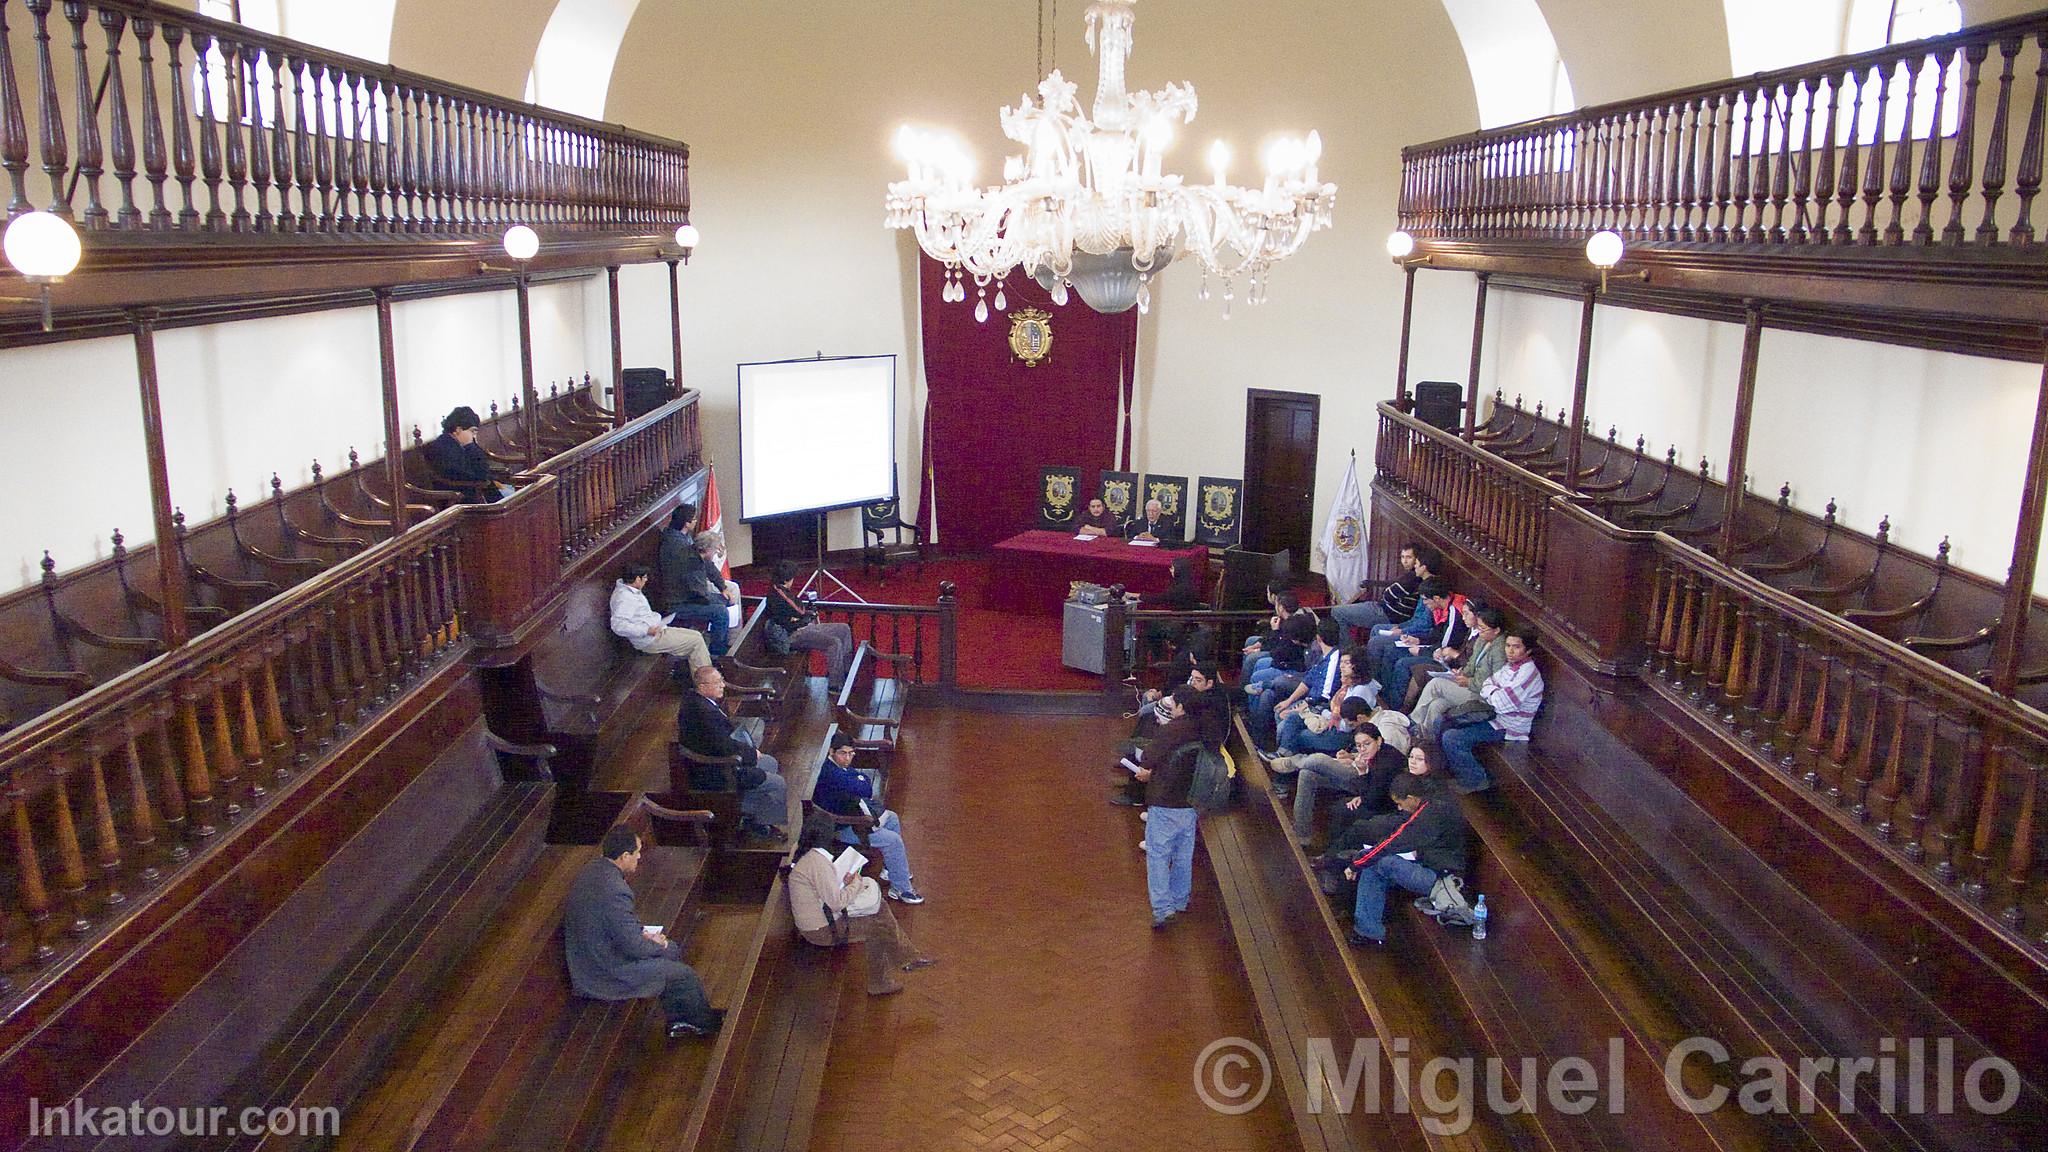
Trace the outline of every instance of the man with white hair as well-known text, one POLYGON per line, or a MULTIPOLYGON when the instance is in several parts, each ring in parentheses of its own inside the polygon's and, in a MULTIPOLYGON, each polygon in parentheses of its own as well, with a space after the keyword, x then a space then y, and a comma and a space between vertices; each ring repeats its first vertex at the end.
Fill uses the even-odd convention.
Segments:
POLYGON ((1179 541, 1180 533, 1175 522, 1165 516, 1162 503, 1157 499, 1151 499, 1146 502, 1142 518, 1135 518, 1125 524, 1123 534, 1126 539, 1139 541, 1158 542, 1165 540, 1179 541))

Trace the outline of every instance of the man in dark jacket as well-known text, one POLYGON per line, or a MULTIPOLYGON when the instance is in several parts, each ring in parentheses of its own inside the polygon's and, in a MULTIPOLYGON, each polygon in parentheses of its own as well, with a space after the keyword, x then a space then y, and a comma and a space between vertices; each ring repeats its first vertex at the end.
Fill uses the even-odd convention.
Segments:
POLYGON ((1357 881, 1353 924, 1348 937, 1355 944, 1383 944, 1385 940, 1384 911, 1387 890, 1398 887, 1418 894, 1428 894, 1442 875, 1461 873, 1465 865, 1466 822, 1456 798, 1438 777, 1403 774, 1394 780, 1390 792, 1403 817, 1386 835, 1362 848, 1346 870, 1345 877, 1357 881))
MULTIPOLYGON (((686 694, 678 711, 678 739, 681 746, 700 756, 712 758, 736 757, 739 761, 734 778, 742 794, 741 810, 750 832, 779 840, 788 817, 787 787, 774 757, 757 749, 748 733, 736 727, 721 705, 726 681, 716 667, 708 666, 693 672, 693 691, 686 694)), ((691 765, 690 783, 692 788, 715 792, 726 787, 721 768, 691 765)))
POLYGON ((693 541, 698 513, 695 505, 685 502, 672 512, 668 523, 661 533, 656 568, 655 595, 651 598, 659 611, 665 614, 676 612, 686 600, 685 587, 694 587, 702 562, 693 541))
POLYGON ((698 975, 682 959, 681 949, 658 929, 643 928, 627 878, 636 870, 642 849, 640 837, 628 827, 616 826, 607 831, 600 844, 600 856, 586 864, 571 884, 563 924, 563 944, 572 987, 576 995, 607 1001, 659 997, 667 1019, 669 1037, 711 1035, 719 1029, 724 1013, 710 1007, 698 975))
POLYGON ((1146 749, 1134 777, 1145 784, 1148 810, 1146 841, 1148 893, 1154 929, 1165 927, 1174 915, 1186 910, 1192 887, 1192 858, 1197 827, 1197 813, 1189 801, 1198 755, 1205 744, 1199 723, 1186 711, 1197 692, 1186 684, 1174 688, 1166 707, 1169 718, 1146 749))
POLYGON ((467 501, 473 503, 491 503, 512 494, 512 488, 497 481, 491 472, 489 459, 484 449, 477 441, 480 420, 473 408, 459 405, 442 420, 442 434, 425 445, 422 451, 429 468, 438 480, 449 484, 463 493, 467 501))
MULTIPOLYGON (((883 808, 876 797, 871 777, 853 768, 855 753, 852 739, 844 732, 834 731, 828 754, 814 785, 812 800, 817 807, 842 817, 865 816, 875 821, 868 834, 869 845, 882 853, 888 886, 887 897, 913 906, 926 900, 913 886, 911 869, 898 815, 883 808)), ((850 826, 839 829, 835 837, 842 843, 859 844, 859 836, 850 826)))

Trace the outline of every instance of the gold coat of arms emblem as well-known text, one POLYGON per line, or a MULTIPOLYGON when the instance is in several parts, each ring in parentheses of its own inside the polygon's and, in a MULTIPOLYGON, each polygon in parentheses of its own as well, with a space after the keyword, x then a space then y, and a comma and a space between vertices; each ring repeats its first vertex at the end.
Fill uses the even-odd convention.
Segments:
POLYGON ((1013 313, 1008 342, 1011 351, 1028 366, 1036 366, 1049 357, 1053 339, 1049 313, 1033 308, 1026 308, 1013 313))

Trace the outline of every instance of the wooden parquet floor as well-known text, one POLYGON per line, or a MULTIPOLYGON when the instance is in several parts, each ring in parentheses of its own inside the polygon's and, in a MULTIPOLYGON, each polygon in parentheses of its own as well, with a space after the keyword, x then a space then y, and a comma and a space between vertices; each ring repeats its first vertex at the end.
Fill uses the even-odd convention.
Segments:
POLYGON ((1297 1146, 1282 1092, 1238 1117, 1213 1113, 1194 1092, 1194 1062, 1218 1037, 1258 1037, 1252 1004, 1205 860, 1198 850, 1191 911, 1161 933, 1150 929, 1137 812, 1108 805, 1107 750, 1129 725, 1113 718, 1012 716, 927 706, 911 710, 905 763, 892 781, 925 905, 896 913, 939 966, 907 977, 908 992, 872 1000, 850 985, 836 1027, 811 1146, 814 1152, 874 1152, 878 1150, 1101 1149, 1122 1152, 1180 1148, 1274 1150, 1297 1146))

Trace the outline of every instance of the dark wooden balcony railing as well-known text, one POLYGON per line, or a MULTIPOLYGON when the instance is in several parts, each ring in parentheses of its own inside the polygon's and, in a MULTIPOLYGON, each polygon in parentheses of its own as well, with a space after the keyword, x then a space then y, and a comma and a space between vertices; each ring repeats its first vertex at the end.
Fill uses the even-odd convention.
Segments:
POLYGON ((1675 244, 1767 243, 1803 246, 1926 247, 2029 250, 2037 242, 2033 203, 2041 188, 2048 117, 2048 13, 2035 13, 1946 36, 1593 108, 1404 149, 1399 226, 1418 237, 1581 241, 1596 230, 1612 229, 1633 240, 1675 244))
MULTIPOLYGON (((1645 627, 1645 671, 1693 711, 1714 719, 1770 757, 1896 855, 1994 914, 2005 931, 2023 936, 2029 914, 2048 893, 2037 868, 2042 765, 2048 758, 2048 717, 2003 698, 1968 677, 1887 642, 1822 610, 1729 568, 1689 545, 1658 533, 1655 573, 1645 627)), ((2048 945, 2048 926, 2036 922, 2037 945, 2048 945)))
POLYGON ((459 544, 462 510, 449 510, 392 540, 377 544, 181 648, 58 708, 0 741, 0 804, 4 804, 4 836, 12 842, 0 911, 0 1016, 153 891, 200 863, 212 838, 265 808, 291 779, 465 645, 467 574, 459 544))
POLYGON ((856 642, 868 642, 876 651, 907 657, 904 661, 883 667, 913 685, 931 685, 947 691, 957 687, 957 597, 952 583, 942 581, 935 605, 874 604, 850 601, 818 601, 814 606, 823 622, 847 622, 856 642))
POLYGON ((1541 591, 1548 546, 1548 501, 1565 493, 1560 486, 1399 411, 1390 404, 1381 404, 1377 456, 1378 483, 1402 496, 1471 550, 1532 590, 1541 591))
POLYGON ((687 150, 683 145, 318 49, 145 0, 0 0, 0 161, 9 218, 38 207, 73 218, 87 231, 115 234, 476 234, 523 222, 542 230, 657 233, 681 223, 687 211, 687 150))
POLYGON ((559 505, 562 559, 574 558, 603 540, 613 528, 630 521, 654 501, 672 492, 676 484, 702 466, 696 390, 690 392, 608 433, 549 460, 539 473, 556 477, 555 493, 559 505))

